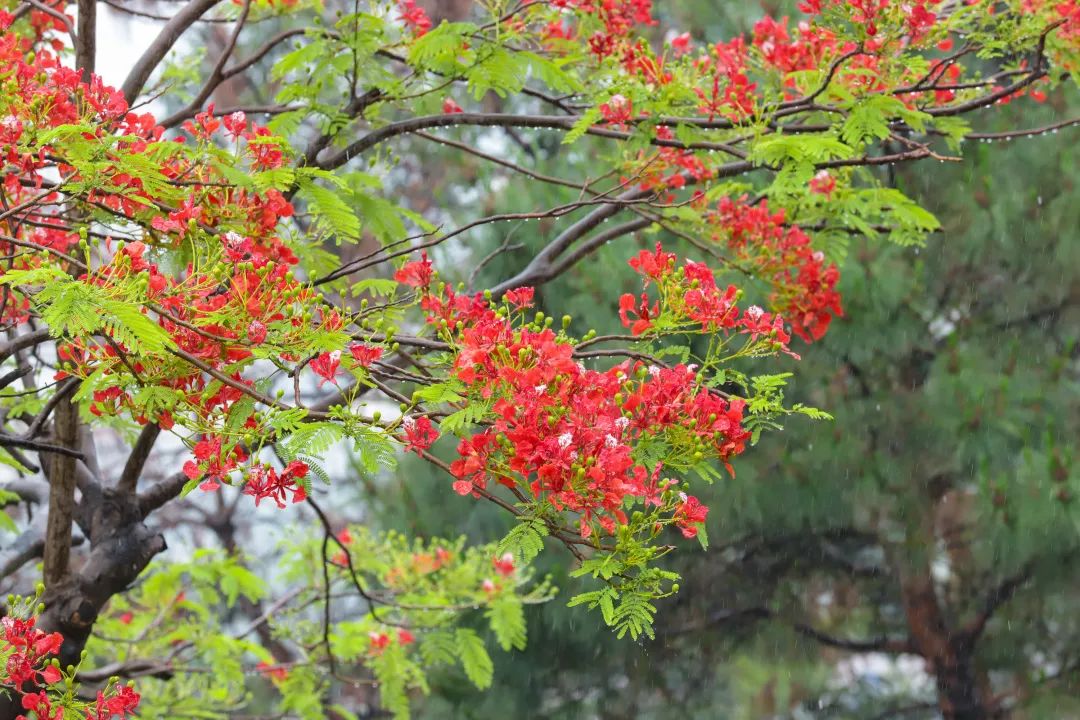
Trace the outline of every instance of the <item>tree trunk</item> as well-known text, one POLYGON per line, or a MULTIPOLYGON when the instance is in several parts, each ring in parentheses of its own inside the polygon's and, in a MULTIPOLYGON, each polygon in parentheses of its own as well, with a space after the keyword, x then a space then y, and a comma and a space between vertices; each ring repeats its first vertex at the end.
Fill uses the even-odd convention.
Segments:
POLYGON ((928 565, 917 569, 916 573, 902 577, 901 583, 902 599, 913 643, 928 665, 928 670, 935 678, 940 710, 945 720, 980 720, 989 716, 989 704, 981 693, 973 666, 972 649, 961 634, 951 629, 938 601, 928 565))

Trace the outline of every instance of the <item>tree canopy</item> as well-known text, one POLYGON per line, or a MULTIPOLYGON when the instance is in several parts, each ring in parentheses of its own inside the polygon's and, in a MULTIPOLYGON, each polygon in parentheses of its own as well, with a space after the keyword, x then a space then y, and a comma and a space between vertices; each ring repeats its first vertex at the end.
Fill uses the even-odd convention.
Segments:
MULTIPOLYGON (((743 34, 708 23, 686 30, 646 0, 453 3, 192 0, 161 13, 122 2, 100 5, 155 21, 158 32, 115 89, 96 76, 98 1, 0 4, 1 206, 0 460, 11 468, 1 566, 14 596, 5 619, 5 717, 364 717, 383 709, 399 717, 447 671, 485 690, 497 671, 488 644, 527 653, 527 607, 550 601, 564 584, 577 622, 612 628, 601 648, 648 639, 705 663, 712 650, 677 638, 708 632, 733 641, 763 622, 835 650, 920 658, 935 686, 914 705, 953 720, 1009 713, 1076 666, 1069 608, 1018 608, 1050 624, 1039 647, 1014 653, 1024 638, 986 632, 1020 587, 1038 578, 1062 604, 1077 543, 1069 440, 1077 423, 1060 377, 1074 379, 1073 248, 1044 239, 1076 222, 1067 191, 1037 196, 1054 206, 1042 236, 995 238, 994 209, 1031 200, 1016 180, 992 174, 1005 144, 1067 128, 1080 55, 1080 5, 1075 1, 801 2, 794 17, 757 17, 743 34), (430 528, 450 509, 491 507, 467 527, 430 528), (995 183, 965 205, 934 188, 995 183), (988 346, 977 334, 997 328, 1010 342, 988 346), (693 544, 719 558, 696 564, 693 544), (1057 272, 1040 292, 1025 285, 1057 272)), ((801 681, 806 700, 842 710, 861 689, 837 693, 819 679, 801 681)), ((1038 156, 1075 169, 1075 150, 1038 156)))

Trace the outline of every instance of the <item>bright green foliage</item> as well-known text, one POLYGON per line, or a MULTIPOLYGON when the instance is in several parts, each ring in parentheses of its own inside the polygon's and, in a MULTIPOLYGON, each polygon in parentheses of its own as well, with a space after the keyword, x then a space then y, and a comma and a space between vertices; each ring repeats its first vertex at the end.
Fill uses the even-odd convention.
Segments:
POLYGON ((259 578, 235 557, 201 549, 188 563, 156 562, 138 587, 113 606, 88 650, 96 664, 118 663, 139 669, 143 694, 139 717, 169 719, 179 717, 222 718, 268 706, 266 692, 253 692, 254 687, 271 683, 283 709, 306 719, 323 717, 329 682, 318 668, 327 663, 350 675, 366 667, 380 685, 379 703, 397 717, 407 717, 412 691, 428 692, 427 673, 431 668, 456 667, 480 690, 490 685, 494 666, 484 636, 472 627, 460 625, 471 616, 482 618, 502 650, 523 649, 527 640, 522 606, 545 601, 554 591, 546 582, 532 583, 528 570, 503 577, 492 571, 493 546, 465 547, 464 541, 410 541, 396 533, 377 535, 358 525, 329 540, 329 576, 322 577, 321 542, 283 544, 283 574, 278 578, 259 578), (305 662, 279 662, 265 643, 268 637, 303 650, 305 662), (255 622, 232 626, 226 618, 243 604, 265 609, 255 622), (144 661, 148 657, 168 658, 164 663, 144 661))

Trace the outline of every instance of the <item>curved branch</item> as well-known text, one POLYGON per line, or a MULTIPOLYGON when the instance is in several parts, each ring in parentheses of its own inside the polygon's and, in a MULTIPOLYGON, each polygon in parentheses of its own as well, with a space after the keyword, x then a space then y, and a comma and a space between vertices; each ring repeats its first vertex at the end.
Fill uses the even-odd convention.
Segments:
POLYGON ((151 44, 135 63, 121 87, 122 93, 129 104, 133 104, 156 68, 185 32, 208 11, 222 0, 191 0, 174 16, 166 24, 151 44))
MULTIPOLYGON (((386 125, 370 132, 318 164, 322 169, 331 169, 341 166, 354 157, 391 138, 433 128, 459 126, 471 126, 552 129, 570 131, 583 116, 526 115, 497 113, 453 113, 415 117, 386 125)), ((708 142, 685 143, 680 141, 654 138, 649 141, 655 146, 720 151, 741 159, 747 157, 744 152, 724 143, 708 142)), ((632 137, 631 133, 591 125, 586 134, 626 141, 632 137)), ((687 124, 706 129, 713 125, 714 121, 695 118, 661 118, 650 121, 663 123, 668 120, 673 124, 687 124)))
POLYGON ((244 27, 250 11, 251 0, 245 0, 240 15, 226 44, 206 81, 198 93, 187 106, 162 121, 161 126, 169 127, 187 117, 193 112, 201 108, 203 104, 225 80, 224 68, 235 48, 240 34, 244 27))
POLYGON ((161 429, 157 423, 147 423, 141 432, 125 464, 117 484, 117 489, 122 492, 130 493, 135 491, 140 476, 148 458, 160 433, 161 429))

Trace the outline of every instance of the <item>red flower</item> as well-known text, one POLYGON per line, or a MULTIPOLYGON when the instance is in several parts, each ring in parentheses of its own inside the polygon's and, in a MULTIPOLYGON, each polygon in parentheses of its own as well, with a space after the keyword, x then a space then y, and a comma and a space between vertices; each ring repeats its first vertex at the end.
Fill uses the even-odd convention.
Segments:
POLYGON ((432 445, 438 439, 439 434, 427 416, 421 416, 417 418, 404 417, 403 426, 406 438, 406 449, 420 455, 432 445))
POLYGON ((625 124, 631 119, 633 112, 632 102, 627 98, 620 94, 615 94, 607 102, 600 105, 599 110, 603 118, 608 122, 614 124, 625 124))
POLYGON ((371 346, 357 343, 350 346, 349 349, 352 356, 360 366, 367 368, 375 361, 380 359, 383 354, 383 348, 379 346, 371 346))
POLYGON ((54 684, 60 682, 63 676, 58 668, 53 665, 49 665, 44 668, 41 674, 42 681, 47 684, 54 684))
POLYGON ((280 474, 274 468, 262 465, 254 465, 250 470, 247 481, 244 486, 243 493, 254 497, 257 507, 263 499, 270 498, 281 508, 285 508, 291 492, 291 503, 302 502, 307 496, 304 487, 298 481, 305 477, 309 471, 308 465, 300 461, 291 461, 280 474))
POLYGON ((425 10, 417 5, 415 0, 398 0, 398 7, 401 14, 401 19, 405 24, 413 33, 417 37, 424 35, 431 27, 432 23, 425 10))
POLYGON ((373 655, 381 654, 385 648, 389 646, 390 638, 386 633, 372 631, 369 634, 369 653, 373 655))
POLYGON ((647 295, 642 293, 639 305, 632 294, 625 294, 621 296, 619 304, 620 310, 619 314, 624 327, 631 327, 632 334, 639 335, 648 330, 659 311, 657 304, 649 305, 647 295), (636 320, 631 320, 628 315, 637 316, 636 320))
POLYGON ((326 382, 330 382, 336 385, 335 377, 340 365, 340 351, 333 351, 335 352, 322 353, 310 361, 310 365, 314 373, 320 377, 319 387, 322 387, 326 382))
POLYGON ((284 667, 277 665, 272 665, 261 660, 256 666, 257 670, 269 677, 275 682, 280 682, 288 679, 288 670, 284 667))
POLYGON ((264 323, 254 318, 249 324, 247 330, 247 335, 250 342, 254 345, 260 345, 265 341, 267 334, 267 329, 264 323))
POLYGON ((685 32, 672 39, 671 44, 674 50, 676 57, 689 53, 691 49, 691 35, 689 32, 685 32))
POLYGON ((682 503, 677 509, 673 517, 676 523, 680 528, 684 537, 688 539, 696 537, 699 525, 705 521, 709 509, 693 496, 685 496, 682 503))
POLYGON ((836 179, 826 170, 820 170, 809 182, 809 187, 811 192, 825 196, 828 200, 836 188, 836 179))
POLYGON ((422 252, 420 260, 407 263, 395 273, 394 279, 409 286, 420 288, 428 288, 434 277, 434 272, 432 264, 428 258, 426 252, 422 252))
POLYGON ((522 287, 507 291, 504 296, 504 299, 511 304, 520 309, 533 306, 534 288, 530 287, 522 287))
POLYGON ((513 554, 508 552, 497 558, 493 558, 493 565, 497 573, 505 577, 512 575, 515 569, 514 558, 513 554))
POLYGON ((635 257, 627 262, 638 273, 648 278, 655 280, 671 273, 674 269, 675 254, 663 252, 661 244, 657 242, 654 252, 643 250, 635 257))

